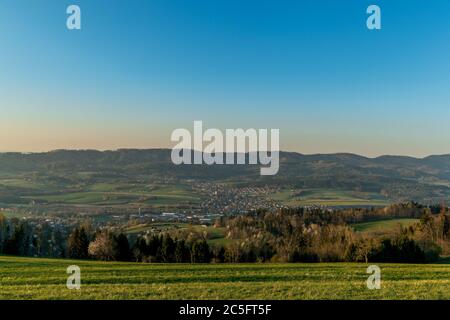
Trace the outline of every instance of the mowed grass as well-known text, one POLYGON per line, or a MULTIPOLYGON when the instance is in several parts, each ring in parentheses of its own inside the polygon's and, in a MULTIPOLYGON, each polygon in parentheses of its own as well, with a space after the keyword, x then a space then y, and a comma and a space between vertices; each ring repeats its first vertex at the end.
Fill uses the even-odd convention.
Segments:
POLYGON ((29 198, 43 200, 53 203, 76 204, 92 204, 101 205, 124 204, 129 203, 134 201, 138 199, 137 196, 121 193, 111 193, 89 192, 74 192, 76 193, 71 193, 56 195, 41 196, 31 197, 26 197, 29 198))
POLYGON ((389 219, 367 222, 361 223, 357 223, 352 225, 353 229, 358 232, 382 233, 388 233, 394 231, 400 226, 406 227, 410 226, 418 222, 420 219, 414 219, 404 218, 402 219, 389 219))
POLYGON ((124 263, 7 257, 0 256, 0 299, 450 299, 450 264, 420 265, 394 264, 379 264, 382 274, 381 290, 369 290, 366 285, 368 274, 366 274, 367 265, 354 263, 287 264, 165 264, 124 263), (69 290, 66 286, 67 275, 66 268, 70 265, 78 265, 81 269, 81 290, 69 290))
POLYGON ((310 189, 295 193, 290 190, 282 190, 273 194, 271 197, 273 200, 278 201, 286 205, 293 206, 318 205, 329 206, 383 206, 388 204, 388 200, 379 194, 366 192, 345 191, 322 189, 310 189))
POLYGON ((166 187, 161 187, 155 190, 151 191, 150 195, 150 199, 146 200, 144 203, 153 205, 154 206, 180 205, 191 204, 196 204, 200 202, 200 197, 195 193, 182 187, 176 186, 170 186, 166 187))
POLYGON ((10 187, 22 188, 27 189, 31 189, 48 188, 48 186, 43 184, 40 184, 36 182, 27 181, 23 179, 15 179, 9 178, 11 179, 0 179, 0 185, 10 187))
POLYGON ((171 206, 176 207, 180 205, 190 205, 199 203, 201 199, 196 193, 178 186, 160 187, 153 190, 145 190, 145 186, 118 184, 116 185, 104 183, 99 183, 88 187, 86 191, 73 192, 69 192, 45 195, 27 196, 22 198, 45 201, 52 203, 78 205, 113 205, 136 204, 151 205, 149 206, 160 207, 171 206))

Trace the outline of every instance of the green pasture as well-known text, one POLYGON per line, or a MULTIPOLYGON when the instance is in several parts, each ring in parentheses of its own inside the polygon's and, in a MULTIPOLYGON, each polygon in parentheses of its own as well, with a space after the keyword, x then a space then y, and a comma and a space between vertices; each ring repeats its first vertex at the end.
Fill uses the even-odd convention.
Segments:
POLYGON ((368 265, 360 263, 274 264, 160 264, 126 263, 9 257, 0 256, 0 299, 233 299, 406 299, 450 299, 450 264, 415 265, 411 264, 379 264, 381 271, 381 290, 369 290, 365 284, 369 275, 366 272, 368 265), (78 265, 81 269, 81 290, 69 290, 66 285, 67 277, 66 270, 69 265, 78 265))

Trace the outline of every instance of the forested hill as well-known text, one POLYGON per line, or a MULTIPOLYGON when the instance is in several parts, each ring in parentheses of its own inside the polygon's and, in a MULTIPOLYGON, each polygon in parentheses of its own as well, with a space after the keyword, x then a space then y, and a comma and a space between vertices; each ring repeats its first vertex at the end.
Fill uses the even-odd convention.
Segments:
POLYGON ((398 197, 421 200, 431 198, 439 199, 448 198, 450 194, 450 155, 437 155, 424 158, 417 158, 401 156, 383 156, 375 158, 369 158, 353 154, 323 154, 307 155, 289 152, 280 152, 280 170, 276 176, 259 176, 260 165, 185 165, 177 166, 171 163, 171 149, 123 149, 113 151, 79 150, 81 151, 61 150, 43 153, 0 153, 0 172, 2 176, 26 175, 38 176, 43 174, 68 179, 74 174, 82 172, 92 173, 94 177, 105 179, 112 178, 154 177, 176 179, 190 179, 224 181, 250 185, 267 184, 275 184, 303 188, 327 188, 379 192, 386 191, 392 199, 398 197))

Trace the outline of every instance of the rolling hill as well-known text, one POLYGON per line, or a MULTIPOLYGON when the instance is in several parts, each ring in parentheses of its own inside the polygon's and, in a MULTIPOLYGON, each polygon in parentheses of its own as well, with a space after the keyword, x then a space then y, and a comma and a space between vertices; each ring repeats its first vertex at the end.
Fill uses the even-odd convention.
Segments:
MULTIPOLYGON (((259 176, 260 165, 175 165, 171 162, 169 149, 122 149, 114 151, 79 150, 60 150, 43 153, 0 153, 0 205, 27 204, 31 201, 57 200, 70 193, 68 201, 74 204, 85 202, 100 205, 104 203, 125 204, 135 201, 148 201, 142 197, 148 190, 144 186, 155 185, 172 188, 176 191, 159 192, 151 198, 165 204, 164 199, 181 200, 187 207, 199 201, 200 197, 191 190, 190 186, 203 182, 211 182, 232 187, 255 187, 270 186, 283 189, 325 191, 325 196, 331 192, 344 194, 343 203, 353 203, 347 200, 349 194, 357 193, 361 194, 361 199, 357 198, 354 203, 365 203, 364 197, 378 201, 389 202, 411 200, 427 203, 450 199, 450 155, 442 155, 417 158, 398 156, 385 156, 370 158, 352 154, 323 154, 307 155, 290 152, 280 152, 280 172, 274 176, 259 176)), ((314 204, 315 198, 307 199, 297 203, 314 204)))

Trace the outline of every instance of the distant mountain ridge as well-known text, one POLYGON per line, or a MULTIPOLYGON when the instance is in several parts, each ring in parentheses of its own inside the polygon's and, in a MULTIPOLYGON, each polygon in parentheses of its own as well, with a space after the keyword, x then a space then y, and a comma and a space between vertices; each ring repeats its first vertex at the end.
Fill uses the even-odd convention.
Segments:
POLYGON ((357 190, 381 193, 393 199, 437 200, 450 198, 450 155, 434 155, 421 158, 402 156, 383 156, 371 158, 349 153, 323 154, 308 155, 292 152, 280 152, 280 170, 276 176, 259 176, 260 165, 174 165, 170 160, 171 149, 120 149, 113 151, 81 150, 59 150, 41 153, 0 153, 0 174, 5 175, 36 173, 69 176, 74 173, 87 171, 111 177, 128 177, 147 176, 176 179, 190 179, 224 181, 241 184, 254 185, 274 184, 296 188, 322 188, 342 190, 357 190))

